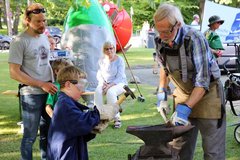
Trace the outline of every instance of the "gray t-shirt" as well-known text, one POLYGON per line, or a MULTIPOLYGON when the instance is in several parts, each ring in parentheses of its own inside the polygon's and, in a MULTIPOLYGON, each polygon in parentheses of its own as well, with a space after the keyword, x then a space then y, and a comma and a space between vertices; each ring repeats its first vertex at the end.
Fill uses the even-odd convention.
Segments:
MULTIPOLYGON (((33 37, 24 32, 25 33, 22 33, 18 36, 11 42, 9 54, 9 58, 8 62, 21 65, 21 70, 32 78, 43 81, 52 81, 52 72, 51 67, 49 61, 50 46, 49 43, 47 36, 42 34, 38 37, 33 37)), ((31 94, 41 94, 45 92, 40 88, 28 86, 29 87, 26 87, 22 88, 20 93, 24 95, 31 94)))

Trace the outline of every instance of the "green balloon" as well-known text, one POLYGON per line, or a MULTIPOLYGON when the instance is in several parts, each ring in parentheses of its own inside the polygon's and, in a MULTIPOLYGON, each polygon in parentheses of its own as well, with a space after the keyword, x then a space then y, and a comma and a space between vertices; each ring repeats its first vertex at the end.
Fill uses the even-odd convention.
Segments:
POLYGON ((96 25, 100 27, 106 27, 109 31, 113 32, 112 27, 107 15, 106 14, 102 7, 97 0, 76 0, 69 10, 66 17, 64 24, 64 30, 66 31, 71 28, 78 26, 82 24, 91 24, 96 25))

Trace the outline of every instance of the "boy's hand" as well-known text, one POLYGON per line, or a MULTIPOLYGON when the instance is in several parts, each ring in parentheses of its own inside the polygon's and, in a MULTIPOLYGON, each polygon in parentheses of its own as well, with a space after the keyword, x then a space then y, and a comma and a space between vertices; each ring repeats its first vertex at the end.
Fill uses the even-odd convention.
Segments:
POLYGON ((53 112, 52 107, 51 109, 51 105, 47 104, 45 108, 46 111, 50 118, 52 118, 53 112))
POLYGON ((93 128, 92 133, 97 134, 102 133, 102 131, 106 129, 108 126, 109 121, 107 120, 100 120, 100 123, 96 126, 93 128))

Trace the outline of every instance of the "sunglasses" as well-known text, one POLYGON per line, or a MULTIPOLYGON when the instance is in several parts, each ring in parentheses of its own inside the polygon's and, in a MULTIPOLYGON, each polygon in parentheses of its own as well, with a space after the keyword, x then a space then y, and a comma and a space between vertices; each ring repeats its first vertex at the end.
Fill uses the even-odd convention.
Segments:
POLYGON ((44 8, 40 8, 42 9, 36 9, 29 11, 27 11, 27 15, 28 17, 31 13, 35 14, 46 13, 46 9, 44 8))
POLYGON ((105 48, 106 51, 111 50, 113 50, 113 47, 109 47, 111 48, 105 48))

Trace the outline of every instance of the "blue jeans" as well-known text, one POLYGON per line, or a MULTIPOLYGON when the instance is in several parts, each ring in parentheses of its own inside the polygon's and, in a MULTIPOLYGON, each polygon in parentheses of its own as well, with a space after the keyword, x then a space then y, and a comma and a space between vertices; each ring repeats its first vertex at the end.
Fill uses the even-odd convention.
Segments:
POLYGON ((46 100, 47 98, 47 94, 43 94, 39 95, 22 95, 20 96, 22 109, 22 117, 24 128, 24 132, 21 144, 21 159, 24 160, 32 160, 32 147, 36 139, 42 110, 45 109, 46 100))

